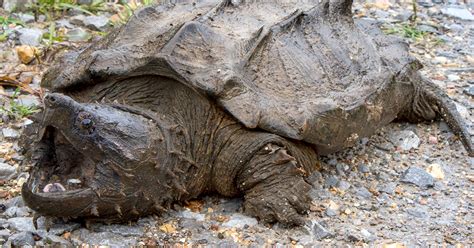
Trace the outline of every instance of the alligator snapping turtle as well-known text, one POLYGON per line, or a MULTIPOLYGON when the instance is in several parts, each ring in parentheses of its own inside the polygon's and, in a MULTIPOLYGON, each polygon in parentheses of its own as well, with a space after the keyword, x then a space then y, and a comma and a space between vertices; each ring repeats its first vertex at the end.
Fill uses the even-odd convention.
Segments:
POLYGON ((474 155, 470 137, 452 102, 433 84, 418 73, 420 63, 409 54, 407 45, 399 39, 386 36, 372 23, 362 20, 354 21, 351 16, 352 1, 344 0, 303 1, 297 5, 287 2, 270 3, 255 1, 243 2, 208 0, 193 3, 165 4, 142 9, 125 25, 79 53, 71 53, 44 75, 43 86, 53 91, 44 98, 45 108, 34 156, 35 166, 27 183, 23 186, 22 193, 28 206, 45 216, 80 217, 90 220, 120 221, 167 210, 172 203, 194 198, 204 193, 215 192, 224 196, 245 195, 244 210, 266 222, 303 223, 302 214, 309 209, 310 199, 307 195, 310 187, 305 177, 315 170, 318 155, 331 153, 352 145, 361 137, 370 136, 380 127, 394 120, 417 122, 443 118, 462 139, 469 155, 474 155), (75 188, 66 184, 72 177, 81 184, 75 188))

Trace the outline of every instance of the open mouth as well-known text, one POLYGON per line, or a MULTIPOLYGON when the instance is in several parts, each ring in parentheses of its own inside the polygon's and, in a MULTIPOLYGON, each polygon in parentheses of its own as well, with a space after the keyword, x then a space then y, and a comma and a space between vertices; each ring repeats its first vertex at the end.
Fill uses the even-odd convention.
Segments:
POLYGON ((57 129, 51 126, 48 126, 42 130, 42 137, 36 147, 32 157, 34 163, 34 167, 27 182, 23 185, 22 193, 25 200, 28 205, 35 210, 45 215, 66 216, 77 215, 86 210, 96 195, 92 189, 95 170, 95 166, 94 162, 76 147, 72 145, 62 133, 57 129))

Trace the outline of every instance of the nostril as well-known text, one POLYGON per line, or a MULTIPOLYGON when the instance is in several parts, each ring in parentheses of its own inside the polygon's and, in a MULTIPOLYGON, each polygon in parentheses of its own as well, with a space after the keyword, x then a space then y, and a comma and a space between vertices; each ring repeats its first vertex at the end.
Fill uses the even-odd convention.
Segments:
POLYGON ((55 103, 57 99, 56 98, 56 97, 49 95, 48 95, 45 97, 47 101, 51 103, 55 103))

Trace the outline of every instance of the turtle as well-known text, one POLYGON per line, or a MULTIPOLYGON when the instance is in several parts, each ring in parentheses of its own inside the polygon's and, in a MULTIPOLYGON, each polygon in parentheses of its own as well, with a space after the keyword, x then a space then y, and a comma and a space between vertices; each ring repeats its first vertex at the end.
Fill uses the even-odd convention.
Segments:
POLYGON ((452 100, 432 82, 420 74, 421 63, 409 54, 408 45, 402 39, 385 35, 372 20, 353 19, 351 0, 285 1, 270 2, 261 1, 201 0, 159 4, 142 8, 124 25, 82 50, 68 52, 43 75, 42 86, 48 89, 32 155, 33 167, 28 180, 22 187, 22 195, 26 204, 40 215, 52 217, 77 218, 89 221, 129 221, 143 216, 165 212, 175 205, 212 192, 225 197, 243 196, 244 212, 266 223, 279 222, 288 225, 302 225, 311 204, 311 181, 307 179, 319 166, 319 157, 351 147, 363 137, 370 137, 380 128, 394 121, 422 122, 443 119, 461 139, 469 156, 473 156, 473 148, 470 135, 452 100))

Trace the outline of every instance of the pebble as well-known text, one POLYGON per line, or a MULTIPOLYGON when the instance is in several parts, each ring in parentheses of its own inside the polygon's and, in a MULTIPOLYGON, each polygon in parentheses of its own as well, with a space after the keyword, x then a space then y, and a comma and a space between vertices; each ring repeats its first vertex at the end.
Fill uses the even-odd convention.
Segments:
POLYGON ((395 190, 397 186, 397 183, 391 182, 389 182, 383 185, 379 186, 378 191, 381 192, 388 193, 386 194, 393 195, 395 192, 395 190))
POLYGON ((438 140, 436 136, 429 136, 428 142, 431 144, 437 144, 438 142, 438 140))
POLYGON ((332 176, 332 175, 328 177, 327 177, 325 181, 325 186, 329 188, 331 187, 335 187, 338 184, 339 180, 336 176, 332 176))
POLYGON ((467 9, 463 7, 457 6, 450 6, 445 8, 444 8, 440 11, 445 15, 451 17, 457 18, 458 19, 470 21, 474 21, 474 15, 467 9))
POLYGON ((369 167, 365 164, 359 164, 358 169, 359 172, 364 173, 369 173, 370 171, 369 167))
POLYGON ((10 180, 16 173, 16 169, 15 167, 5 163, 0 163, 0 180, 10 180))
POLYGON ((442 168, 440 164, 434 163, 430 165, 429 165, 426 170, 430 175, 437 179, 442 180, 445 178, 445 174, 443 169, 442 168))
POLYGON ((30 215, 32 210, 27 207, 14 207, 16 206, 9 208, 3 214, 9 218, 16 217, 25 217, 30 215))
POLYGON ((11 235, 7 242, 11 243, 12 246, 16 247, 33 246, 35 245, 35 241, 33 235, 33 233, 29 231, 23 231, 25 232, 21 232, 11 235))
POLYGON ((107 17, 103 16, 86 16, 83 20, 84 25, 89 28, 96 31, 105 31, 106 27, 107 28, 109 21, 109 20, 107 17))
POLYGON ((469 88, 464 89, 464 93, 472 97, 474 97, 474 86, 470 85, 472 86, 467 87, 469 88))
POLYGON ((12 229, 18 231, 28 231, 32 232, 36 231, 36 230, 33 225, 32 218, 30 217, 15 217, 7 220, 7 221, 12 229))
POLYGON ((450 81, 458 81, 462 78, 460 76, 452 74, 448 74, 450 75, 447 75, 447 79, 450 81))
POLYGON ((315 221, 312 221, 312 232, 313 234, 315 239, 318 240, 326 239, 334 237, 334 234, 333 234, 319 223, 315 221))
POLYGON ((234 213, 236 214, 231 215, 230 219, 221 226, 232 228, 239 228, 250 227, 254 226, 258 224, 258 222, 255 218, 244 215, 238 213, 234 213))
POLYGON ((54 235, 50 235, 50 234, 48 235, 41 240, 48 246, 55 247, 71 247, 72 245, 69 241, 61 237, 54 235))
POLYGON ((66 33, 66 36, 69 41, 76 42, 83 41, 87 41, 92 38, 92 35, 82 28, 78 27, 70 30, 66 33))
POLYGON ((457 110, 462 117, 466 119, 469 119, 470 115, 469 110, 464 106, 456 102, 455 101, 455 105, 457 110))
POLYGON ((373 196, 372 194, 367 188, 363 187, 359 187, 355 189, 355 193, 356 195, 367 199, 372 197, 373 196))
POLYGON ((13 138, 11 139, 17 138, 21 135, 20 134, 18 131, 11 128, 3 128, 2 131, 3 137, 6 138, 13 138))
POLYGON ((136 225, 121 225, 115 224, 113 225, 99 225, 95 230, 102 232, 109 232, 111 233, 118 234, 125 237, 142 236, 144 233, 143 227, 136 225))
POLYGON ((338 182, 337 187, 339 189, 342 191, 347 191, 351 186, 351 184, 346 181, 342 181, 342 180, 338 182))
POLYGON ((17 99, 15 101, 20 104, 24 106, 33 107, 39 106, 41 103, 40 99, 37 97, 33 95, 19 95, 17 99))
POLYGON ((392 133, 389 137, 390 141, 396 146, 406 151, 410 150, 413 148, 418 148, 420 144, 420 140, 418 136, 412 131, 408 130, 401 130, 403 131, 399 131, 392 133))
POLYGON ((429 173, 422 169, 417 167, 410 167, 403 173, 400 181, 406 183, 413 184, 419 187, 423 188, 430 187, 434 186, 434 180, 433 176, 429 174, 429 173))
POLYGON ((22 28, 18 30, 19 36, 19 41, 21 45, 27 45, 36 47, 40 45, 42 40, 43 32, 41 29, 33 28, 22 28))
POLYGON ((408 214, 417 218, 428 218, 429 216, 429 215, 426 210, 419 208, 410 208, 406 210, 408 214))
POLYGON ((126 247, 135 246, 138 242, 138 237, 124 237, 118 234, 113 233, 109 232, 91 232, 84 228, 76 230, 71 233, 71 240, 74 246, 80 246, 84 244, 103 246, 118 247, 126 247))

